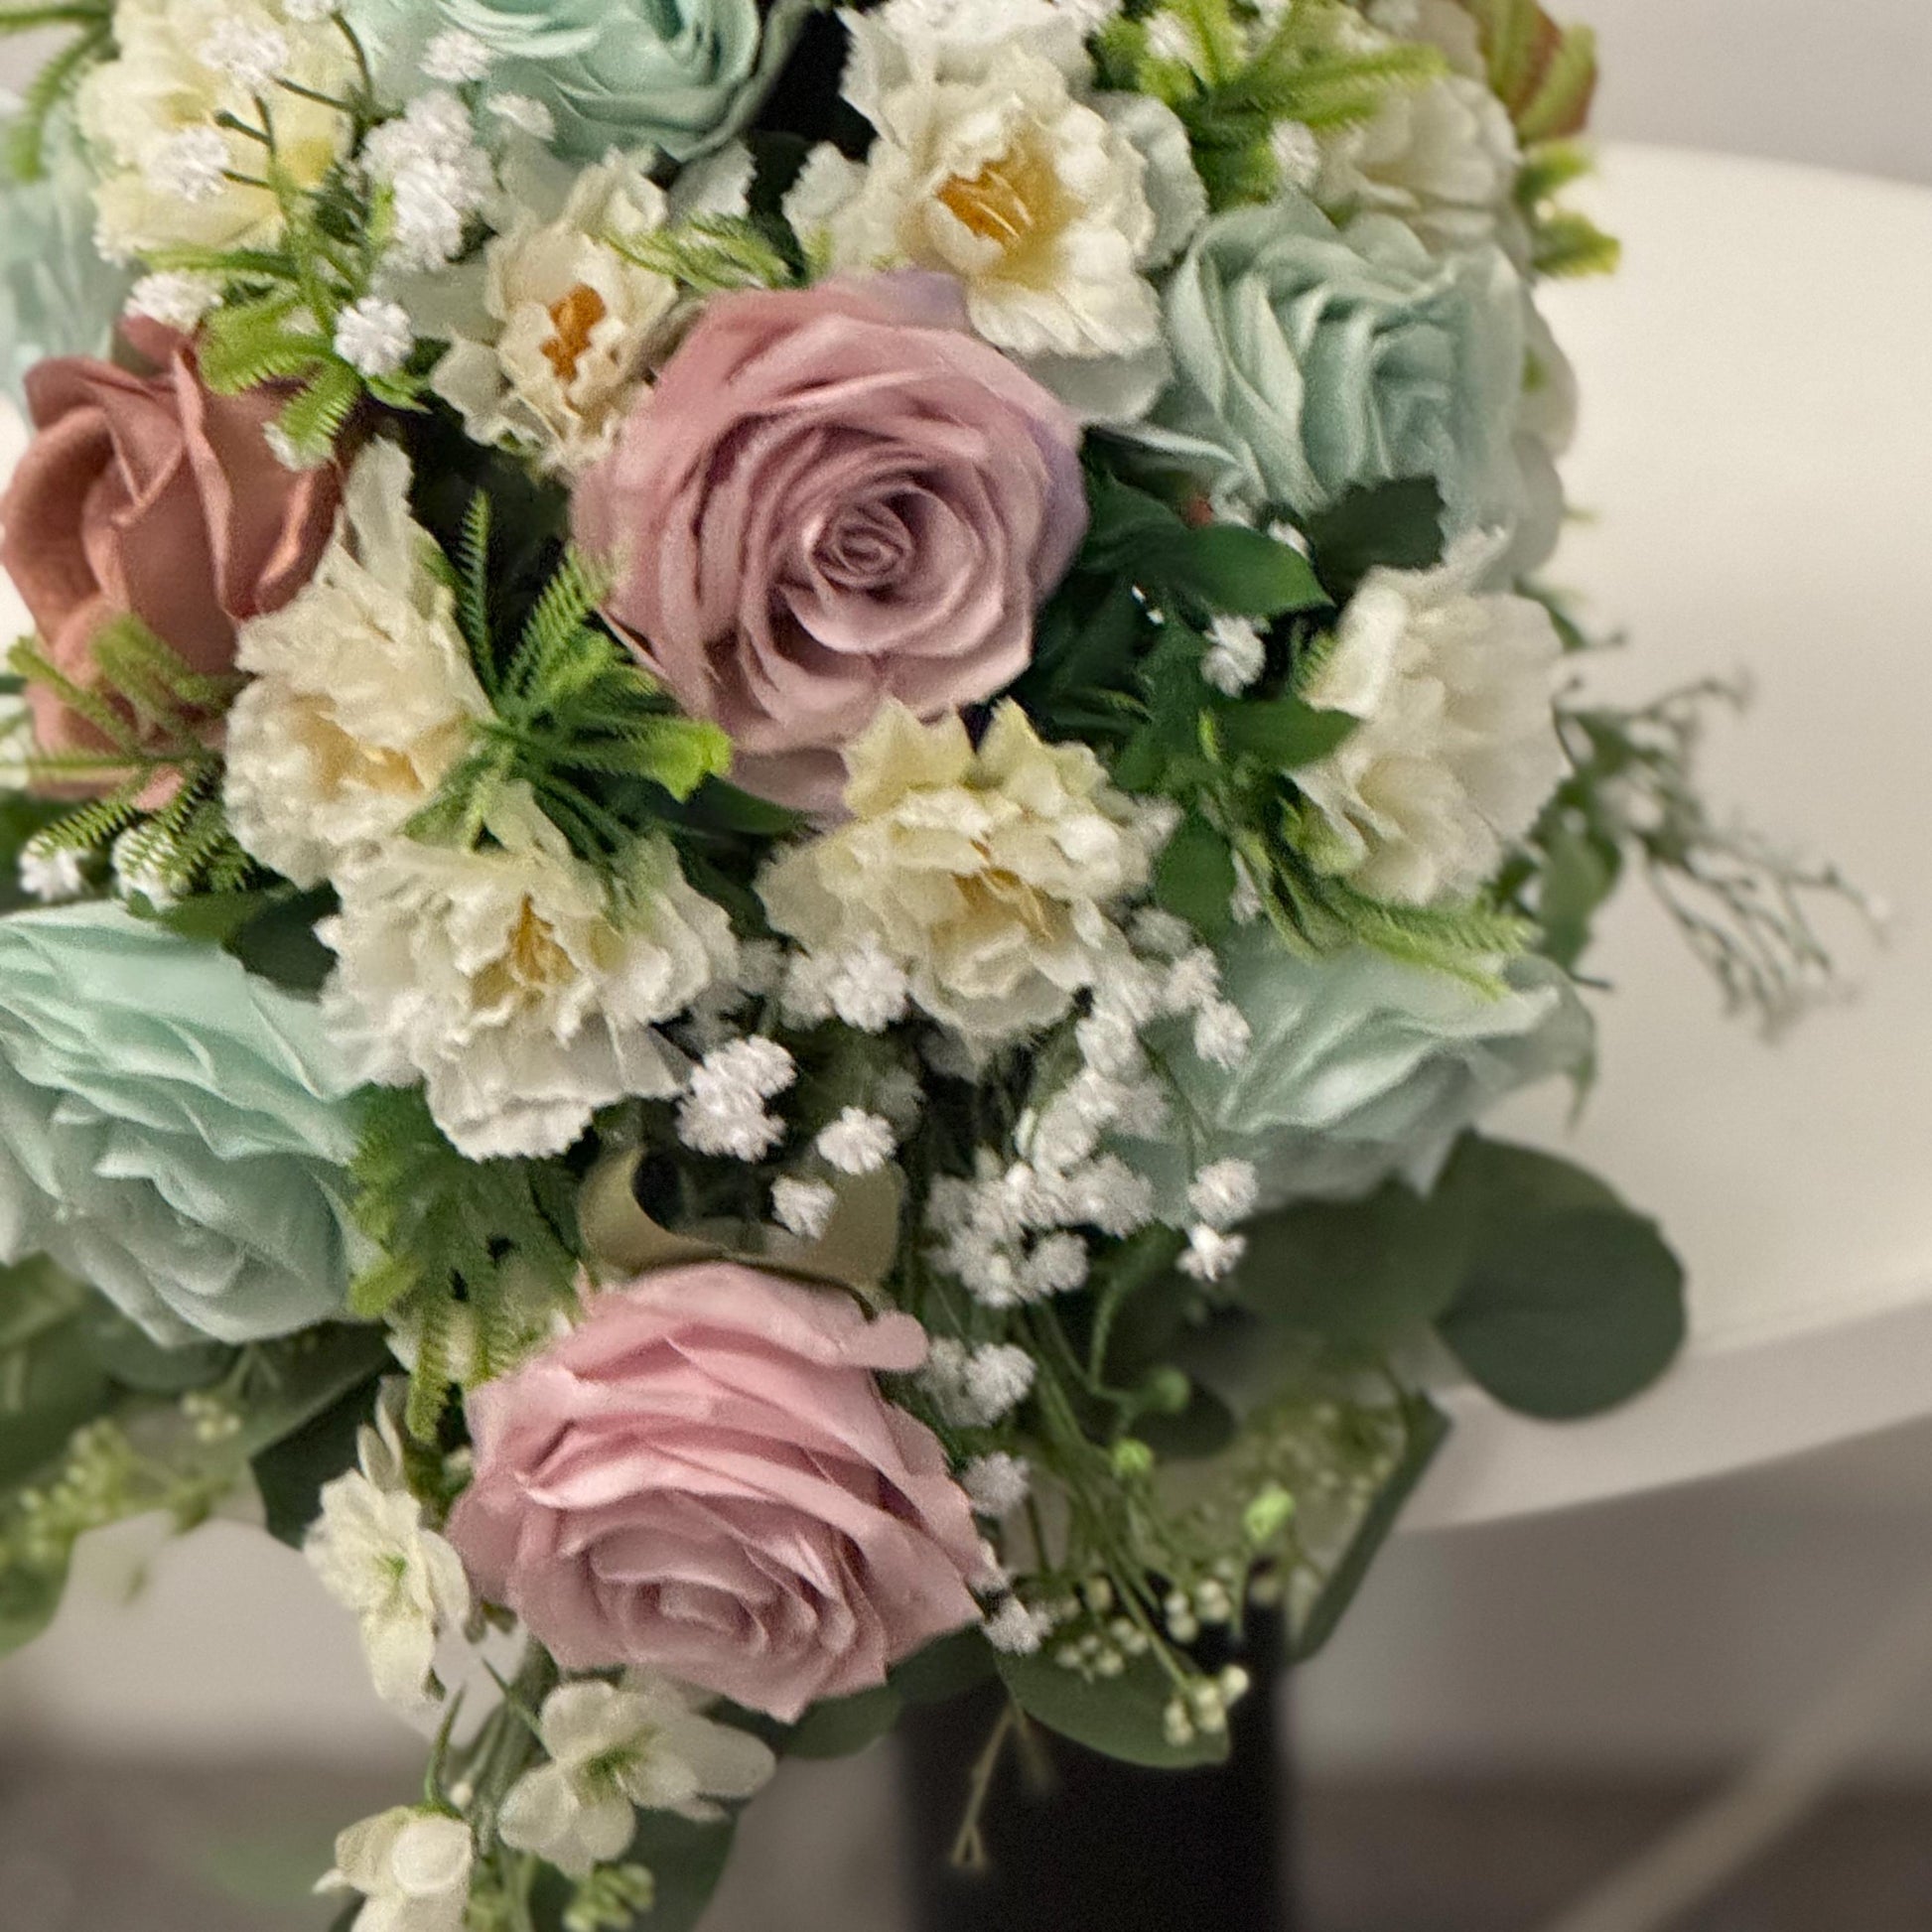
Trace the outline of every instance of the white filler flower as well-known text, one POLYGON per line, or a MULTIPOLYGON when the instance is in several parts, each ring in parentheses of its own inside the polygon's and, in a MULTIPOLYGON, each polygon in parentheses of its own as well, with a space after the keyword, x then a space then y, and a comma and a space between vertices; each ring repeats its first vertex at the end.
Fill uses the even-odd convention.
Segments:
POLYGON ((627 1096, 668 1097, 683 1084, 684 1063, 657 1032, 730 968, 736 951, 727 915, 686 884, 666 843, 643 845, 619 918, 601 876, 577 859, 526 793, 517 790, 489 821, 495 845, 470 852, 398 839, 357 859, 338 876, 343 911, 318 929, 340 964, 324 996, 326 1010, 370 1080, 393 1085, 424 1079, 431 1112, 457 1149, 473 1160, 561 1153, 579 1137, 596 1109, 627 1096))
POLYGON ((452 1816, 399 1807, 347 1829, 336 1842, 336 1867, 317 1884, 318 1893, 360 1892, 366 1901, 352 1923, 352 1932, 462 1932, 470 1899, 476 1847, 469 1827, 452 1816))
POLYGON ((621 1687, 595 1680, 566 1683, 547 1698, 540 1717, 540 1736, 551 1761, 524 1776, 509 1793, 499 1820, 504 1843, 544 1859, 569 1875, 580 1877, 624 1854, 635 1829, 634 1809, 667 1811, 700 1823, 723 1815, 713 1799, 741 1801, 754 1796, 775 1772, 775 1757, 761 1739, 704 1717, 700 1700, 668 1681, 632 1674, 621 1687))
POLYGON ((1370 895, 1393 902, 1427 905, 1464 898, 1492 876, 1510 844, 1527 833, 1566 768, 1552 703, 1551 674, 1563 647, 1548 611, 1528 599, 1477 591, 1500 549, 1496 538, 1477 534, 1457 542, 1440 568, 1420 573, 1371 570, 1344 614, 1330 652, 1301 693, 1311 706, 1352 714, 1360 725, 1331 755, 1295 775, 1316 816, 1311 822, 1316 861, 1370 895))
POLYGON ((299 8, 269 0, 119 0, 112 11, 117 58, 91 70, 76 92, 77 119, 100 168, 96 202, 102 247, 124 257, 175 247, 223 249, 272 243, 284 225, 281 203, 260 181, 263 148, 219 117, 259 126, 258 92, 271 97, 278 168, 295 190, 314 189, 346 153, 351 126, 345 115, 310 94, 344 96, 355 82, 349 44, 330 24, 306 22, 299 8), (306 92, 265 84, 264 62, 306 92))
POLYGON ((310 585, 284 610, 243 625, 236 660, 254 678, 235 703, 228 721, 226 806, 236 838, 253 856, 305 888, 322 883, 350 853, 392 834, 429 799, 469 743, 470 729, 490 712, 456 622, 453 592, 434 566, 434 542, 409 517, 410 461, 397 446, 378 440, 361 455, 350 478, 339 532, 310 585))
POLYGON ((434 1670, 438 1644, 465 1626, 472 1608, 466 1575, 455 1548, 422 1522, 422 1505, 406 1488, 393 1423, 384 1432, 360 1431, 360 1467, 327 1484, 321 1494, 322 1511, 305 1544, 306 1556, 329 1593, 356 1616, 374 1687, 386 1703, 416 1714, 437 1704, 434 1670))

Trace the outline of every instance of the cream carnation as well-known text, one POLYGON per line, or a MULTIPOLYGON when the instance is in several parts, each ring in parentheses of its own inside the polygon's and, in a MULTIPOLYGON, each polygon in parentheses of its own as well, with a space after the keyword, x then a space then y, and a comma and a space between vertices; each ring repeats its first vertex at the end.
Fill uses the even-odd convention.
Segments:
POLYGON ((848 754, 850 822, 776 860, 759 887, 773 925, 818 958, 837 959, 874 944, 902 966, 913 998, 926 1013, 979 1040, 1016 1036, 1056 1021, 1127 945, 1105 908, 1145 888, 1153 857, 1150 840, 1128 799, 1111 788, 1090 749, 1043 745, 1017 704, 1003 704, 978 752, 957 717, 926 727, 902 707, 890 704, 848 754))
POLYGON ((329 1017, 360 1057, 364 1078, 391 1085, 424 1079, 431 1112, 457 1149, 473 1160, 562 1152, 579 1137, 595 1110, 626 1096, 667 1097, 682 1083, 684 1064, 655 1029, 685 1010, 731 963, 735 947, 726 914, 687 886, 667 845, 642 847, 619 917, 600 877, 578 859, 526 795, 514 795, 489 825, 497 845, 466 852, 399 840, 362 856, 340 875, 343 911, 317 929, 340 961, 324 1000, 329 1017))
POLYGON ((1368 121, 1340 129, 1323 144, 1321 171, 1313 191, 1316 202, 1346 217, 1369 211, 1392 214, 1403 220, 1433 249, 1442 252, 1501 239, 1519 257, 1525 236, 1512 200, 1521 158, 1510 116, 1484 80, 1449 73, 1420 88, 1390 88, 1378 112, 1368 121))
MULTIPOLYGON (((355 66, 347 43, 331 22, 309 23, 285 0, 118 0, 112 17, 118 57, 87 75, 75 100, 80 126, 101 167, 96 203, 103 249, 134 256, 176 246, 225 249, 273 242, 282 229, 282 208, 272 191, 226 177, 260 177, 263 151, 259 143, 215 123, 224 114, 259 125, 255 94, 237 62, 219 66, 207 56, 241 37, 288 52, 280 75, 315 92, 341 97, 354 85, 355 66), (185 179, 183 140, 206 147, 214 164, 206 181, 185 179)), ((315 188, 347 152, 349 122, 339 110, 301 94, 270 86, 277 160, 285 177, 297 189, 315 188)))
POLYGON ((1550 675, 1563 647, 1544 607, 1514 595, 1481 595, 1477 588, 1497 557, 1496 539, 1476 536, 1458 541, 1441 567, 1421 573, 1372 570, 1344 614, 1330 653, 1303 690, 1308 703, 1359 718, 1358 728, 1327 759, 1295 774, 1312 808, 1317 861, 1373 897, 1425 905, 1464 897, 1492 876, 1510 844, 1527 832, 1563 773, 1564 757, 1554 718, 1550 675))
POLYGON ((456 324, 455 341, 431 379, 437 392, 461 412, 473 439, 528 453, 548 470, 574 477, 607 453, 642 379, 653 348, 665 346, 679 291, 669 279, 628 261, 619 245, 662 226, 670 204, 637 159, 615 154, 576 177, 556 212, 545 219, 529 204, 547 199, 537 184, 509 183, 524 207, 516 225, 486 246, 476 314, 456 324))
POLYGON ((947 34, 921 14, 900 9, 848 21, 855 48, 846 92, 879 134, 863 168, 825 147, 813 154, 786 209, 801 233, 826 235, 834 264, 849 269, 911 265, 951 273, 964 283, 972 326, 984 339, 1020 359, 1082 414, 1096 420, 1131 419, 1150 405, 1168 370, 1158 298, 1147 274, 1176 254, 1206 210, 1179 124, 1162 104, 1142 98, 1088 99, 1078 36, 1053 16, 1007 36, 980 31, 971 9, 947 10, 947 34))
POLYGON ((377 441, 364 452, 351 475, 336 539, 309 586, 284 610, 247 623, 240 633, 237 661, 255 679, 236 702, 228 720, 226 803, 235 836, 254 857, 306 888, 322 883, 351 851, 396 832, 427 801, 465 749, 472 724, 490 715, 455 620, 453 594, 434 566, 435 545, 409 515, 409 460, 397 446, 377 441))

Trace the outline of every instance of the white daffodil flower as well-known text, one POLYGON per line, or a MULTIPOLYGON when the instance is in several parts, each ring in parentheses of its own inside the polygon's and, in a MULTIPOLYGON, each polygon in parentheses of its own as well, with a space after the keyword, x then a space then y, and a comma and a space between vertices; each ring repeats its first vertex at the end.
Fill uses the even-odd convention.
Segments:
POLYGON ((596 1680, 567 1683, 550 1695, 541 1714, 540 1734, 551 1761, 524 1776, 510 1792, 498 1824, 504 1842, 579 1877, 624 1854, 633 1834, 635 1809, 670 1811, 700 1823, 721 1816, 716 1799, 740 1801, 755 1795, 775 1771, 775 1757, 759 1738, 706 1718, 696 1697, 667 1680, 632 1675, 621 1687, 596 1680))

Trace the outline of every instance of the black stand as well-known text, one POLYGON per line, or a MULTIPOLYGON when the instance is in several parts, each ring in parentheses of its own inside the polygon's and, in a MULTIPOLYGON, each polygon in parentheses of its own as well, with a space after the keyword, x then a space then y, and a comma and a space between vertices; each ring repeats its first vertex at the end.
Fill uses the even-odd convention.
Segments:
MULTIPOLYGON (((983 1823, 991 1867, 963 1874, 948 1863, 966 1805, 970 1769, 1000 1718, 1005 1698, 996 1685, 948 1705, 909 1712, 902 1733, 916 1932, 1290 1932, 1287 1856, 1289 1792, 1274 1700, 1259 1688, 1236 1710, 1229 1761, 1219 1768, 1185 1773, 1141 1772, 1032 1731, 1050 1754, 1050 1784, 1035 1790, 1023 1754, 1009 1749, 983 1823)), ((1257 1687, 1272 1683, 1277 1663, 1267 1633, 1255 1631, 1248 1655, 1257 1687)))

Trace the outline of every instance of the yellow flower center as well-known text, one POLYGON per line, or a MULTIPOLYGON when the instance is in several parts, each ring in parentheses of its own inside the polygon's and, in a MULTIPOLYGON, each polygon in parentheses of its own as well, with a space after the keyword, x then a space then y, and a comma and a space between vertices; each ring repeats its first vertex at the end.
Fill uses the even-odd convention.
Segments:
POLYGON ((549 310, 553 333, 541 351, 565 386, 575 380, 581 360, 589 348, 595 328, 609 315, 608 305, 598 291, 585 284, 578 284, 549 310))
POLYGON ((1039 247, 1064 223, 1063 192, 1041 143, 1023 141, 970 177, 954 176, 937 191, 937 199, 975 237, 995 243, 1011 261, 1039 247))
POLYGON ((570 982, 577 975, 573 960, 556 938, 555 930, 526 897, 500 955, 477 976, 473 986, 478 1003, 493 1007, 509 999, 532 1003, 570 982))

